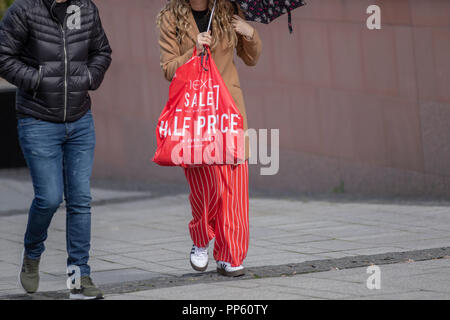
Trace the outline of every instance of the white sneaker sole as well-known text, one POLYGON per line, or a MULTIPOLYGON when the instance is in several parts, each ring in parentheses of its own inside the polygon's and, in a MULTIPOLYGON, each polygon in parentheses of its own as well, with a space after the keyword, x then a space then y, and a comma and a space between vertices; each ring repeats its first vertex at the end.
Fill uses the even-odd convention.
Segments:
POLYGON ((190 260, 191 267, 196 271, 201 272, 203 272, 207 270, 208 266, 208 261, 204 267, 200 267, 196 265, 191 261, 193 260, 190 260))
POLYGON ((74 300, 94 300, 101 299, 104 297, 99 297, 97 296, 93 297, 89 297, 82 294, 74 294, 70 293, 69 298, 69 299, 74 300))
POLYGON ((219 266, 217 266, 217 269, 216 269, 218 273, 224 276, 231 277, 237 277, 245 275, 246 271, 244 267, 240 269, 233 271, 227 271, 226 269, 219 266))

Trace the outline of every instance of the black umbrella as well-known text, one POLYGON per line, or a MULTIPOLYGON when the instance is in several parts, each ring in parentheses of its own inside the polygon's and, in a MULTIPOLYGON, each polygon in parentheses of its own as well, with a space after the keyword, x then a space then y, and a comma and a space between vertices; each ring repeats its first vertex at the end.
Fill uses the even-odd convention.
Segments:
POLYGON ((292 34, 292 22, 291 11, 306 4, 303 0, 230 0, 239 4, 241 8, 244 12, 247 20, 252 21, 268 24, 280 16, 287 13, 288 17, 289 30, 292 34))

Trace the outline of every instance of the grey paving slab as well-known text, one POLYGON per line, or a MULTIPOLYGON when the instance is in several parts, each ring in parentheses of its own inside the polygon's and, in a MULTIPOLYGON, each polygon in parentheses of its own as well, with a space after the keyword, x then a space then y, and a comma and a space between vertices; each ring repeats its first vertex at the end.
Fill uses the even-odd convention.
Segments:
POLYGON ((281 233, 278 231, 277 236, 269 237, 264 237, 265 240, 280 247, 287 245, 310 243, 331 240, 335 239, 334 237, 330 236, 317 235, 305 233, 300 233, 299 231, 296 235, 294 232, 286 233, 281 233))
POLYGON ((150 300, 144 296, 133 295, 129 294, 114 294, 116 295, 112 295, 108 296, 107 300, 121 300, 119 301, 128 300, 150 300))
MULTIPOLYGON (((34 193, 32 183, 28 180, 26 181, 0 177, 0 213, 7 212, 13 210, 27 212, 32 201, 34 193)), ((92 188, 92 197, 94 202, 102 202, 110 200, 123 200, 131 198, 134 199, 142 198, 151 196, 150 192, 139 192, 121 191, 92 188)))
POLYGON ((412 248, 417 249, 421 249, 440 246, 449 246, 450 244, 450 237, 439 237, 441 238, 425 239, 416 239, 401 241, 397 242, 396 245, 398 245, 404 248, 410 249, 412 248))
POLYGON ((174 290, 174 288, 169 288, 157 290, 152 290, 141 292, 132 293, 131 295, 147 299, 194 300, 204 300, 208 299, 219 300, 240 300, 244 299, 255 300, 265 300, 269 299, 280 300, 295 300, 303 298, 309 298, 306 296, 302 296, 298 293, 279 292, 268 290, 257 290, 250 288, 240 288, 226 287, 226 291, 223 287, 212 284, 200 284, 198 285, 191 285, 180 290, 174 290))
POLYGON ((92 276, 95 280, 96 284, 101 285, 105 284, 118 283, 128 281, 137 281, 142 280, 149 279, 160 276, 160 274, 142 270, 135 268, 125 268, 121 269, 102 271, 93 273, 92 276))
POLYGON ((374 295, 370 296, 365 296, 352 298, 350 299, 365 300, 449 300, 450 298, 449 294, 442 293, 429 291, 423 291, 421 290, 419 291, 403 292, 387 294, 374 295))
MULTIPOLYGON (((342 255, 347 256, 363 255, 378 254, 389 252, 402 252, 406 250, 406 248, 398 246, 399 247, 384 247, 380 246, 382 247, 372 247, 361 249, 356 249, 341 251, 340 252, 342 255)), ((327 255, 330 253, 326 253, 327 255)))

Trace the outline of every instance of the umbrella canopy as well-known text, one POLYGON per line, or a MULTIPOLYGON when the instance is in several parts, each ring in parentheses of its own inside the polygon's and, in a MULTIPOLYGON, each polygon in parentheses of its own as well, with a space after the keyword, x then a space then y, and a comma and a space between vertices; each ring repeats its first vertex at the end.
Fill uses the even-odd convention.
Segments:
POLYGON ((239 4, 241 8, 244 12, 247 20, 252 21, 268 24, 280 16, 284 14, 288 13, 289 30, 292 34, 292 24, 291 11, 306 4, 303 0, 230 0, 239 4))

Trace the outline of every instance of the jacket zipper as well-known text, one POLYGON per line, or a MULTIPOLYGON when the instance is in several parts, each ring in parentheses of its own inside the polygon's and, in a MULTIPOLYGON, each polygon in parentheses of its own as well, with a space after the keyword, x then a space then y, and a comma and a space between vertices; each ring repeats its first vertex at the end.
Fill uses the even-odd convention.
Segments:
POLYGON ((67 70, 68 68, 67 48, 66 47, 66 35, 64 29, 62 25, 60 25, 61 27, 63 38, 64 49, 65 63, 65 67, 64 86, 64 94, 65 98, 64 105, 64 117, 63 121, 65 122, 66 120, 67 112, 68 92, 67 70))
POLYGON ((65 65, 64 80, 64 115, 63 122, 67 121, 66 120, 67 115, 68 93, 68 83, 67 79, 68 59, 67 55, 66 38, 66 34, 64 28, 65 23, 66 25, 67 16, 67 14, 65 18, 63 24, 60 23, 53 13, 54 6, 56 5, 56 1, 53 1, 53 2, 50 9, 50 13, 52 17, 59 25, 62 33, 64 49, 64 61, 65 65))

